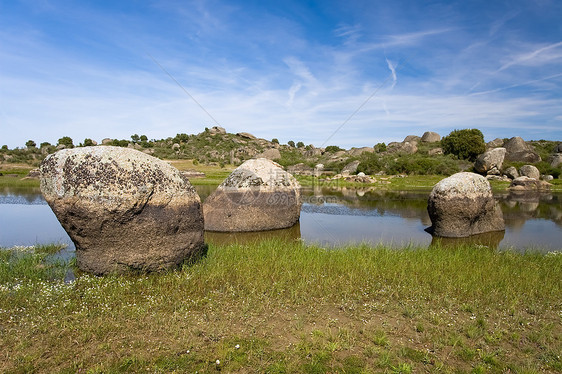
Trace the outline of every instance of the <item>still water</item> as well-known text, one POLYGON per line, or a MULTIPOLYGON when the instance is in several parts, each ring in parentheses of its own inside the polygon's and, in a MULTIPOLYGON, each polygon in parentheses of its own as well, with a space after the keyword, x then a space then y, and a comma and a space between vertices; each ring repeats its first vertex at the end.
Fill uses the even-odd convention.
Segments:
MULTIPOLYGON (((284 240, 300 240, 325 246, 342 245, 356 243, 385 244, 395 246, 412 245, 426 247, 436 242, 425 230, 431 223, 426 210, 429 191, 415 192, 396 191, 388 192, 372 189, 327 188, 303 189, 303 204, 299 224, 289 229, 257 233, 206 233, 206 240, 211 243, 245 242, 266 237, 278 237, 284 240)), ((506 225, 505 232, 488 234, 461 240, 442 240, 441 244, 454 244, 467 241, 496 248, 523 251, 528 249, 546 251, 562 251, 562 193, 554 193, 535 195, 517 195, 502 193, 495 196, 501 205, 506 225)), ((66 243, 73 249, 73 244, 42 197, 38 189, 12 189, 0 191, 0 247, 25 246, 41 243, 66 243)), ((203 201, 213 190, 215 186, 196 186, 203 201)))

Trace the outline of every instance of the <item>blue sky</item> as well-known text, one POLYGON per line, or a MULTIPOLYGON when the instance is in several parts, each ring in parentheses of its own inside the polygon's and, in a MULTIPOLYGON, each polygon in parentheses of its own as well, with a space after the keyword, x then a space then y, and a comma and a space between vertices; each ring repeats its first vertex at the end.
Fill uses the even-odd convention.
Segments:
POLYGON ((562 140, 562 4, 558 0, 495 1, 298 1, 220 1, 128 1, 0 0, 0 143, 22 148, 27 140, 56 142, 62 136, 71 136, 76 144, 88 137, 98 141, 106 137, 128 139, 136 132, 158 140, 179 133, 198 133, 218 123, 230 132, 245 131, 266 139, 277 138, 283 143, 292 140, 316 145, 371 146, 379 142, 401 141, 406 135, 434 131, 444 136, 454 129, 479 128, 488 140, 498 137, 522 136, 525 140, 538 139, 562 140), (195 103, 174 80, 196 99, 195 103))

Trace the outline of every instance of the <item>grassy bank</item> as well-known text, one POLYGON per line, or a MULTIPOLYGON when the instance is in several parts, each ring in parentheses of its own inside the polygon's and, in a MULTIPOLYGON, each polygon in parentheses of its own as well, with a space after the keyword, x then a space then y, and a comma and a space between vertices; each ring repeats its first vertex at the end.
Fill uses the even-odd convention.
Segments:
MULTIPOLYGON (((389 176, 376 176, 377 182, 373 184, 368 184, 348 182, 342 179, 330 181, 320 180, 311 176, 296 176, 299 182, 304 187, 319 186, 352 187, 360 188, 365 187, 373 187, 384 190, 430 190, 438 182, 447 176, 440 175, 409 175, 401 177, 389 176)), ((191 160, 166 160, 172 165, 181 171, 193 170, 205 173, 205 178, 191 178, 190 181, 193 185, 217 185, 223 182, 226 177, 236 168, 232 165, 216 166, 206 165, 195 163, 191 160)), ((35 187, 39 187, 39 181, 36 179, 24 179, 31 168, 22 164, 14 166, 6 170, 0 170, 4 173, 9 175, 0 176, 0 188, 35 187)), ((494 191, 505 191, 509 186, 509 182, 490 181, 491 185, 494 191)), ((562 179, 556 179, 551 182, 553 192, 562 192, 562 179)))
POLYGON ((326 250, 296 242, 290 244, 274 241, 265 241, 245 246, 211 246, 206 258, 179 271, 141 276, 120 276, 98 277, 83 275, 68 285, 62 282, 67 264, 46 261, 45 248, 37 254, 0 251, 0 372, 74 373, 151 372, 198 372, 341 373, 475 372, 479 373, 512 372, 523 373, 562 371, 562 255, 519 254, 510 252, 498 252, 476 247, 390 250, 384 247, 370 248, 361 246, 336 250, 326 250))

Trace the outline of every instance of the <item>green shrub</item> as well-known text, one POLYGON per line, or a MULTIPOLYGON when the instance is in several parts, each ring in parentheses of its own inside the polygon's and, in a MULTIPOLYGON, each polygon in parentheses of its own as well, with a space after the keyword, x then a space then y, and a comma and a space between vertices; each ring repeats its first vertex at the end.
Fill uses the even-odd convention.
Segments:
POLYGON ((387 147, 385 143, 383 142, 381 143, 377 143, 374 147, 375 152, 379 153, 384 152, 387 150, 387 147))
POLYGON ((474 162, 478 155, 486 151, 485 144, 483 135, 481 131, 477 129, 463 129, 461 130, 455 130, 441 140, 441 145, 445 154, 451 154, 460 159, 466 159, 474 162))
POLYGON ((68 137, 69 136, 65 136, 61 138, 57 140, 59 141, 58 142, 57 145, 63 145, 67 147, 65 148, 73 148, 74 146, 72 138, 68 137))
POLYGON ((343 150, 343 149, 338 146, 332 145, 325 147, 325 152, 329 152, 334 153, 343 150))

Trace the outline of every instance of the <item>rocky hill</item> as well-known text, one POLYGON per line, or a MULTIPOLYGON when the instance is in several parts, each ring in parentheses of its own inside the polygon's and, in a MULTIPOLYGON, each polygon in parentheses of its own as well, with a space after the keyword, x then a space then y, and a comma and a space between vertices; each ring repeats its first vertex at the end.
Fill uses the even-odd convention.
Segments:
MULTIPOLYGON (((458 171, 472 170, 474 162, 462 160, 451 154, 444 154, 440 135, 434 132, 426 132, 420 136, 410 134, 401 142, 382 143, 360 148, 343 149, 335 145, 319 148, 301 143, 280 144, 276 139, 270 140, 259 138, 249 133, 228 133, 223 127, 211 127, 198 134, 178 134, 174 137, 157 140, 150 140, 144 135, 132 135, 131 140, 103 139, 100 144, 133 148, 162 159, 191 159, 196 163, 218 165, 232 164, 236 166, 249 159, 263 157, 276 161, 293 173, 308 175, 315 173, 336 174, 342 173, 350 175, 362 172, 369 175, 380 174, 431 174, 450 175, 458 171)), ((510 139, 495 139, 487 144, 485 148, 490 149, 504 146, 508 149, 504 169, 513 166, 519 167, 524 163, 532 163, 544 174, 549 174, 557 178, 561 173, 560 166, 562 146, 557 142, 543 140, 526 142, 517 137, 510 139)), ((66 147, 73 147, 72 139, 63 136, 56 145, 41 143, 38 147, 31 139, 25 148, 10 150, 5 146, 0 149, 0 163, 25 163, 37 166, 46 155, 66 147)), ((77 146, 98 145, 94 140, 86 139, 77 146)))

